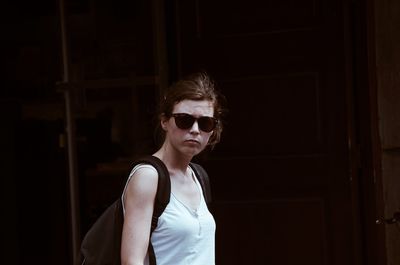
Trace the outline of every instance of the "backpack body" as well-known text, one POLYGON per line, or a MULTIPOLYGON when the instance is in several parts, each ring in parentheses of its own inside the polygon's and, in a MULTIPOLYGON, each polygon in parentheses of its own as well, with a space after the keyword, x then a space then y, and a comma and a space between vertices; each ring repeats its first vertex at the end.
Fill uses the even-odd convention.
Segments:
MULTIPOLYGON (((121 265, 120 257, 122 232, 124 217, 121 196, 116 201, 107 208, 92 226, 86 234, 81 244, 80 253, 80 265, 121 265)), ((145 156, 135 161, 133 166, 143 163, 152 165, 158 171, 158 183, 156 196, 151 226, 151 233, 157 228, 158 219, 165 209, 169 202, 171 190, 171 185, 168 170, 163 162, 155 156, 145 156)), ((205 199, 207 203, 211 203, 211 192, 207 173, 200 165, 193 163, 189 163, 201 185, 205 199)), ((149 257, 150 265, 156 265, 156 262, 153 248, 150 241, 149 246, 149 257)))

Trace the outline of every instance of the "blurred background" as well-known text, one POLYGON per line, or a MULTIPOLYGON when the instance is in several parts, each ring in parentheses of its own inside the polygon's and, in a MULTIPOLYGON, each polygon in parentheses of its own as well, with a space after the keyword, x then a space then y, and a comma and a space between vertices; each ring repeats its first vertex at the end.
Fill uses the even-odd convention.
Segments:
POLYGON ((212 210, 217 222, 217 265, 263 264, 308 265, 400 264, 400 132, 400 3, 395 0, 325 0, 234 1, 186 0, 165 1, 159 0, 45 0, 39 1, 5 1, 1 9, 2 31, 2 85, 0 90, 1 152, 2 240, 5 247, 0 264, 73 264, 83 236, 102 211, 119 196, 133 158, 156 151, 154 136, 154 116, 160 92, 182 76, 203 69, 212 76, 227 99, 229 110, 221 143, 211 152, 205 152, 195 159, 208 170, 211 179, 213 198, 212 210))

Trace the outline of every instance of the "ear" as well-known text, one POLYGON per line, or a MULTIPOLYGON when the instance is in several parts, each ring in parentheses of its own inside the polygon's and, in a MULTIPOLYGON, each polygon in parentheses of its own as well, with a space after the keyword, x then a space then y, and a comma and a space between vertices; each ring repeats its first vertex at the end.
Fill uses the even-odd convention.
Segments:
POLYGON ((170 119, 166 117, 165 114, 161 114, 160 117, 160 124, 163 130, 166 131, 167 131, 167 124, 169 120, 170 119))

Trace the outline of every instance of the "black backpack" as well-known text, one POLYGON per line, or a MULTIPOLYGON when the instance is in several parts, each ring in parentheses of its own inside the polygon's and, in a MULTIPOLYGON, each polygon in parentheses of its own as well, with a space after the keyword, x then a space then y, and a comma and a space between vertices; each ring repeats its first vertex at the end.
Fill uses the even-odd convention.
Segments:
MULTIPOLYGON (((121 198, 120 196, 114 203, 107 208, 91 227, 86 234, 81 244, 80 253, 80 264, 85 265, 121 265, 120 255, 123 221, 124 217, 121 198)), ((143 163, 152 165, 156 168, 159 177, 151 227, 151 234, 157 226, 159 216, 161 215, 169 202, 171 186, 168 170, 163 162, 155 156, 145 156, 135 161, 133 167, 138 164, 143 163)), ((211 191, 208 176, 205 170, 199 165, 195 163, 189 163, 194 172, 201 186, 207 204, 211 203, 211 191)), ((153 248, 150 241, 148 253, 150 265, 156 265, 156 262, 153 248)))

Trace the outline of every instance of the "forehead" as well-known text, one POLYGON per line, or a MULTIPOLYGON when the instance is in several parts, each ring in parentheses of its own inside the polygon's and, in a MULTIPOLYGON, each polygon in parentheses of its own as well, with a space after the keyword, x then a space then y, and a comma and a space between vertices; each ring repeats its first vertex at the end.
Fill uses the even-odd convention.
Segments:
POLYGON ((173 112, 174 113, 186 113, 194 115, 207 116, 213 116, 214 112, 214 107, 212 102, 207 100, 203 100, 199 101, 195 100, 183 100, 174 105, 173 112))

